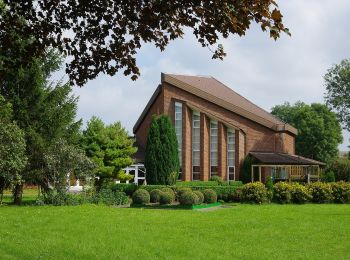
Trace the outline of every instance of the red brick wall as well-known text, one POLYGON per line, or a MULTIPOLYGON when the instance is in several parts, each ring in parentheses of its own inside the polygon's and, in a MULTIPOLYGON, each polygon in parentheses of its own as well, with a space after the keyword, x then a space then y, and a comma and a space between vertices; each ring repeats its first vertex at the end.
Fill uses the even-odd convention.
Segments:
MULTIPOLYGON (((138 142, 142 145, 146 144, 148 129, 153 114, 168 114, 174 121, 174 101, 183 102, 183 179, 187 181, 192 180, 192 135, 191 131, 192 115, 190 107, 194 107, 201 112, 201 180, 208 180, 210 176, 209 144, 209 116, 214 117, 220 121, 221 118, 223 122, 236 127, 236 180, 239 179, 241 165, 246 155, 251 151, 289 152, 288 153, 294 154, 294 136, 287 133, 277 133, 270 129, 230 111, 192 94, 171 85, 164 82, 162 90, 135 134, 138 142)), ((225 126, 219 123, 219 157, 219 173, 225 180, 227 177, 227 157, 226 149, 227 145, 226 140, 227 136, 225 126)))
POLYGON ((163 113, 164 113, 164 92, 162 89, 161 91, 152 105, 149 110, 149 111, 139 126, 135 134, 136 138, 136 140, 140 146, 141 146, 145 148, 146 147, 148 131, 149 131, 149 127, 151 123, 153 114, 154 115, 159 115, 163 113))

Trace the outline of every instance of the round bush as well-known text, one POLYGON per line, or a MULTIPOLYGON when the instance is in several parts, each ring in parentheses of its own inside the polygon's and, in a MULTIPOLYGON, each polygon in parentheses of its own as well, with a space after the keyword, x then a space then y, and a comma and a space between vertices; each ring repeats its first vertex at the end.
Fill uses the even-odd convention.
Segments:
POLYGON ((192 190, 191 188, 185 187, 179 187, 181 188, 177 188, 176 191, 177 199, 179 199, 179 197, 183 194, 181 193, 187 192, 191 192, 192 190))
POLYGON ((175 199, 175 194, 173 190, 173 189, 166 187, 164 188, 162 188, 161 191, 164 192, 171 194, 172 198, 172 201, 176 200, 175 199))
POLYGON ((160 199, 159 200, 160 204, 164 205, 166 204, 170 204, 174 201, 173 194, 169 193, 170 192, 165 192, 161 191, 160 195, 160 199))
POLYGON ((269 195, 268 191, 263 183, 259 182, 255 182, 253 183, 249 183, 244 185, 242 189, 241 199, 243 202, 252 203, 263 204, 261 203, 269 202, 269 195))
POLYGON ((158 189, 153 189, 155 190, 150 191, 150 202, 154 203, 158 203, 160 200, 160 196, 162 192, 162 191, 158 189))
POLYGON ((179 198, 179 203, 182 205, 193 205, 197 204, 199 199, 197 195, 194 192, 190 191, 186 191, 181 194, 179 198))
POLYGON ((275 201, 282 204, 289 203, 291 202, 291 194, 292 186, 289 184, 285 182, 277 182, 273 187, 273 197, 274 201, 275 201))
POLYGON ((332 189, 332 193, 334 200, 334 202, 339 203, 350 203, 350 183, 347 183, 343 181, 339 181, 341 182, 332 183, 331 185, 332 189))
POLYGON ((229 194, 229 200, 233 202, 241 202, 241 200, 242 188, 237 188, 235 191, 229 194))
POLYGON ((305 186, 298 183, 294 183, 292 186, 291 193, 291 199, 293 203, 301 204, 311 201, 312 197, 309 191, 305 186))
POLYGON ((307 187, 312 197, 312 201, 318 203, 324 203, 329 202, 333 200, 331 185, 328 183, 315 182, 315 183, 308 184, 308 186, 307 187))
POLYGON ((140 205, 144 204, 148 204, 150 201, 150 195, 147 190, 141 189, 139 189, 135 191, 132 196, 133 204, 140 204, 140 205))
POLYGON ((217 195, 215 191, 211 189, 206 189, 202 191, 202 192, 204 196, 204 202, 209 204, 214 203, 218 202, 217 201, 217 195))
POLYGON ((200 191, 193 191, 194 194, 198 197, 198 201, 196 202, 199 202, 195 204, 202 204, 204 201, 204 196, 202 192, 200 191))

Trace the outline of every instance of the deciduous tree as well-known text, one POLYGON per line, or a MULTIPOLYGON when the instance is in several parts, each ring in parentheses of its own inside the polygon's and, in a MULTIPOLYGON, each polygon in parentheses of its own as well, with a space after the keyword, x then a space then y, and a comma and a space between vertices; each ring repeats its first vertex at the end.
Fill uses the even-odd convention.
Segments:
POLYGON ((278 105, 272 108, 272 114, 278 117, 283 121, 290 124, 299 130, 295 140, 296 153, 303 156, 328 163, 338 155, 338 146, 343 140, 341 129, 341 126, 337 118, 335 113, 331 111, 326 105, 317 103, 309 105, 301 102, 298 102, 293 105, 286 103, 282 105, 278 105))
POLYGON ((327 73, 324 77, 326 89, 327 91, 325 95, 326 102, 329 107, 335 111, 346 129, 350 132, 350 60, 345 59, 338 64, 329 69, 327 73))
MULTIPOLYGON (((66 70, 70 77, 70 81, 82 86, 87 80, 95 78, 100 72, 112 75, 122 69, 125 75, 131 75, 131 79, 136 79, 140 74, 136 61, 136 54, 143 44, 150 42, 163 51, 170 41, 183 37, 185 28, 191 28, 200 45, 204 47, 216 46, 212 57, 222 59, 225 55, 222 45, 218 44, 221 38, 226 38, 232 35, 244 36, 252 23, 257 23, 263 31, 269 31, 270 37, 277 39, 282 32, 289 34, 282 21, 282 15, 275 0, 235 1, 209 1, 199 0, 195 1, 181 0, 165 1, 153 0, 149 1, 137 0, 103 1, 99 0, 77 1, 58 0, 54 1, 40 0, 4 0, 3 11, 0 17, 0 34, 4 31, 14 31, 19 35, 29 35, 34 36, 31 45, 21 51, 27 52, 28 57, 41 55, 49 47, 57 48, 62 53, 71 57, 71 61, 67 64, 66 70)), ((13 37, 10 33, 5 35, 9 37, 0 37, 1 44, 6 44, 8 48, 12 48, 13 37)))

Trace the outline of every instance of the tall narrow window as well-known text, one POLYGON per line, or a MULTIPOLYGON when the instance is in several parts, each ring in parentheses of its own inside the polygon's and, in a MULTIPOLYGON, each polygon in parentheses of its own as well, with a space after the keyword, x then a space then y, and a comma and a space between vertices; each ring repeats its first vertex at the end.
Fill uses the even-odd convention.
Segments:
POLYGON ((192 116, 192 180, 200 180, 200 116, 199 112, 193 111, 192 116))
POLYGON ((228 180, 235 180, 235 134, 234 129, 227 128, 227 154, 228 172, 228 180))
POLYGON ((217 121, 211 121, 210 124, 210 176, 217 176, 218 174, 218 125, 217 121))
POLYGON ((175 103, 175 128, 178 145, 178 150, 179 162, 180 166, 179 175, 178 179, 181 180, 182 178, 182 103, 176 102, 175 103))

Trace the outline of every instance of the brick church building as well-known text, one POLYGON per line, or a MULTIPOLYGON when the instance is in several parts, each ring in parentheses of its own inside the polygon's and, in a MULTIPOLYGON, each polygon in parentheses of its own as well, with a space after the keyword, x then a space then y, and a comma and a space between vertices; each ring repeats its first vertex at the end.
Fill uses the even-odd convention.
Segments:
MULTIPOLYGON (((207 180, 212 176, 218 175, 224 180, 239 180, 241 168, 244 158, 248 155, 254 156, 257 166, 269 166, 271 171, 283 173, 283 168, 286 173, 302 173, 302 168, 307 171, 312 166, 319 166, 323 163, 295 155, 295 138, 297 131, 294 127, 285 123, 240 95, 213 77, 166 74, 161 74, 161 83, 157 88, 137 121, 133 129, 137 144, 139 147, 138 160, 143 161, 142 153, 145 149, 148 131, 153 115, 165 114, 169 115, 175 128, 179 147, 179 155, 181 170, 180 179, 184 181, 207 180), (297 164, 300 168, 294 168, 297 164)), ((261 181, 261 167, 260 170, 259 168, 261 181)))

